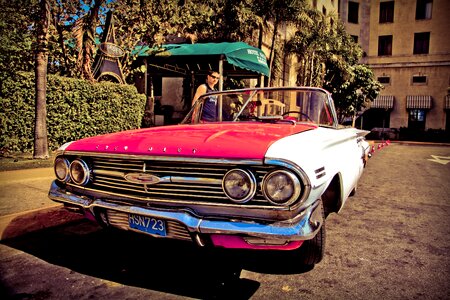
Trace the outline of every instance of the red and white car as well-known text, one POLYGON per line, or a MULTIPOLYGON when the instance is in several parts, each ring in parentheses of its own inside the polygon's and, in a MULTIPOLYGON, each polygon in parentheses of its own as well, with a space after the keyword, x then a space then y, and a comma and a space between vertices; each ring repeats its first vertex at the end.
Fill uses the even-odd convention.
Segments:
POLYGON ((88 218, 104 225, 138 232, 157 237, 192 241, 201 246, 248 249, 289 250, 297 252, 299 261, 308 266, 319 262, 324 255, 325 219, 329 213, 340 211, 350 195, 354 192, 366 162, 369 146, 363 137, 367 132, 338 125, 331 93, 319 88, 294 87, 290 88, 261 88, 226 91, 207 94, 200 98, 180 125, 148 128, 96 136, 65 144, 58 151, 54 165, 56 180, 52 183, 49 193, 50 198, 84 214, 88 218))

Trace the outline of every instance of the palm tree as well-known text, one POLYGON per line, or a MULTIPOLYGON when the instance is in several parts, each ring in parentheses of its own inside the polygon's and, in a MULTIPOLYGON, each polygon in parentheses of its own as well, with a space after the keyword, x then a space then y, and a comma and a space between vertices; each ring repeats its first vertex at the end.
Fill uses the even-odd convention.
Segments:
POLYGON ((257 15, 261 17, 259 32, 260 35, 259 44, 260 49, 262 45, 262 38, 263 32, 272 32, 272 36, 270 48, 269 61, 270 75, 269 73, 268 84, 270 87, 272 79, 271 77, 276 54, 276 50, 281 51, 283 50, 276 46, 280 43, 278 39, 280 25, 284 24, 286 26, 292 23, 297 19, 299 15, 302 15, 307 6, 306 1, 304 0, 263 0, 265 1, 253 2, 253 9, 257 15))
POLYGON ((94 5, 89 11, 86 15, 77 19, 72 29, 72 32, 75 39, 75 45, 78 53, 77 60, 77 66, 83 78, 91 81, 95 81, 94 80, 91 68, 95 52, 95 43, 96 27, 98 22, 99 16, 99 12, 100 8, 104 2, 104 0, 94 1, 94 5))
POLYGON ((37 44, 35 54, 35 58, 36 62, 35 67, 35 114, 34 149, 33 158, 38 159, 49 158, 48 149, 46 117, 46 94, 47 74, 48 52, 47 46, 48 40, 48 31, 50 19, 50 6, 48 0, 40 0, 40 19, 37 25, 37 44))

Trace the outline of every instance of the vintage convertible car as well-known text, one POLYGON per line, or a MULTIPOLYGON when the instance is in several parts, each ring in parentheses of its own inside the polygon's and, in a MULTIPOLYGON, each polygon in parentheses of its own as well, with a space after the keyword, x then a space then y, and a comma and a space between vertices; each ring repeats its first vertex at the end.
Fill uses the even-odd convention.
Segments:
POLYGON ((104 225, 139 232, 156 237, 194 241, 201 246, 247 249, 292 250, 302 264, 311 265, 320 261, 324 255, 325 219, 329 213, 340 211, 348 198, 355 190, 368 156, 369 146, 363 137, 368 132, 339 126, 331 94, 323 89, 307 87, 287 88, 261 88, 226 91, 207 94, 200 98, 180 125, 157 127, 108 134, 67 143, 58 150, 54 164, 56 179, 51 186, 48 197, 104 225))

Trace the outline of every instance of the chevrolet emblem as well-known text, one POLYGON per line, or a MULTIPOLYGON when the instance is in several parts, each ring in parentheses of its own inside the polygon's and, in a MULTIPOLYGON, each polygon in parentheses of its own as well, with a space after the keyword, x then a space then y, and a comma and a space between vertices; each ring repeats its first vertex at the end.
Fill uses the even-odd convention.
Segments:
POLYGON ((133 183, 150 185, 159 183, 161 180, 161 178, 157 176, 151 174, 143 173, 129 173, 124 176, 124 177, 126 181, 133 183))

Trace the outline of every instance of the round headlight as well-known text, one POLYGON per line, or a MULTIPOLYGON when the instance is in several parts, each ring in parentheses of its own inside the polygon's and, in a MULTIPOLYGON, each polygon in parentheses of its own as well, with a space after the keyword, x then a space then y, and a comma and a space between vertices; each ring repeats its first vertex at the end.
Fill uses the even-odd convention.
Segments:
POLYGON ((88 166, 86 162, 80 159, 75 159, 70 165, 70 176, 73 182, 78 185, 86 185, 89 181, 91 176, 89 167, 88 166))
POLYGON ((293 173, 283 170, 277 170, 266 175, 263 180, 262 189, 264 196, 272 203, 278 205, 288 205, 292 203, 299 197, 301 190, 301 185, 299 180, 293 173))
POLYGON ((247 171, 240 169, 232 169, 226 173, 223 179, 222 183, 222 187, 224 192, 229 199, 235 202, 240 203, 244 203, 250 200, 254 195, 256 191, 256 180, 253 174, 247 171))
POLYGON ((57 178, 59 180, 63 182, 67 182, 70 178, 69 171, 70 164, 68 160, 65 158, 59 157, 55 159, 54 166, 54 171, 57 178))

